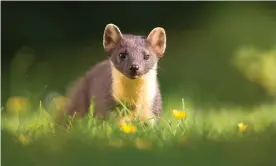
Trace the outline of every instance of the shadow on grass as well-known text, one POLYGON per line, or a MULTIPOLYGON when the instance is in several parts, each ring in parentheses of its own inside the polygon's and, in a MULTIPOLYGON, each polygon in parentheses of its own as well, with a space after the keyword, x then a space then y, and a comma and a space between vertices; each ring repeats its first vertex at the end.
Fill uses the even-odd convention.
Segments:
POLYGON ((2 131, 2 166, 32 166, 49 166, 47 165, 56 166, 97 165, 151 165, 156 164, 160 166, 175 165, 206 165, 211 166, 215 165, 244 166, 271 166, 276 164, 276 160, 275 156, 276 150, 275 142, 276 138, 276 134, 275 129, 269 129, 265 132, 257 135, 256 134, 239 140, 225 141, 202 139, 194 139, 185 144, 176 144, 172 146, 161 148, 153 148, 150 150, 140 150, 134 147, 128 146, 121 148, 108 147, 98 141, 94 141, 86 138, 80 139, 76 137, 65 137, 61 139, 61 142, 51 145, 51 140, 46 138, 39 139, 31 144, 26 146, 20 144, 14 136, 5 131, 2 131), (62 146, 62 149, 57 148, 62 146))

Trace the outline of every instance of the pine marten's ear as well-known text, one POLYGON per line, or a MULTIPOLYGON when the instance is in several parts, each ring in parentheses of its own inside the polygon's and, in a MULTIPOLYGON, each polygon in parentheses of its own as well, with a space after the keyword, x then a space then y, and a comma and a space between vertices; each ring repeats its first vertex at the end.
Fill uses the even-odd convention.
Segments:
POLYGON ((115 44, 118 44, 122 38, 122 34, 119 28, 115 25, 110 23, 111 24, 107 24, 104 31, 103 40, 103 44, 105 51, 109 51, 117 45, 115 44))
POLYGON ((153 49, 158 56, 159 57, 161 58, 164 54, 166 47, 166 34, 165 30, 161 27, 157 27, 155 28, 151 31, 147 37, 147 39, 150 43, 153 49))

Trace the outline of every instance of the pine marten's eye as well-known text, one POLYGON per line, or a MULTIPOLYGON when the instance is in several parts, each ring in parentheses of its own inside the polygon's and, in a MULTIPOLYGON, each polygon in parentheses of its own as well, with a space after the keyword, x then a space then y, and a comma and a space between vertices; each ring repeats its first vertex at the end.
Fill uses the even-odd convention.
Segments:
POLYGON ((121 60, 126 59, 126 53, 120 53, 119 55, 120 59, 123 59, 121 60))
POLYGON ((149 54, 145 54, 144 57, 145 60, 148 60, 150 55, 149 54))

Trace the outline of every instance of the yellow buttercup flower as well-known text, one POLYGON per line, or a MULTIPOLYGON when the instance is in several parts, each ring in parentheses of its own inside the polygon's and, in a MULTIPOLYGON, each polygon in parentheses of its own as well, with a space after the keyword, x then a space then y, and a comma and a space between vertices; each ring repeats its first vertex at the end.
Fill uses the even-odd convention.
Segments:
POLYGON ((7 110, 10 114, 21 115, 25 113, 26 113, 26 111, 30 108, 28 108, 30 105, 30 101, 25 97, 16 96, 9 98, 7 102, 7 110))
POLYGON ((19 135, 18 138, 19 142, 24 145, 28 145, 29 143, 29 141, 26 136, 22 135, 19 135))
POLYGON ((185 118, 187 115, 188 114, 184 111, 179 111, 175 109, 173 109, 172 112, 173 116, 177 119, 179 120, 185 118))
POLYGON ((239 132, 243 132, 247 130, 248 126, 248 124, 244 124, 243 122, 239 123, 238 124, 239 132))
POLYGON ((121 125, 120 129, 122 130, 120 131, 124 131, 123 132, 128 134, 131 133, 135 133, 137 129, 136 130, 136 126, 132 125, 128 124, 130 125, 126 124, 122 124, 124 125, 121 125))
POLYGON ((138 149, 145 150, 150 149, 152 145, 153 144, 149 141, 144 140, 140 138, 137 138, 135 142, 135 144, 138 149))

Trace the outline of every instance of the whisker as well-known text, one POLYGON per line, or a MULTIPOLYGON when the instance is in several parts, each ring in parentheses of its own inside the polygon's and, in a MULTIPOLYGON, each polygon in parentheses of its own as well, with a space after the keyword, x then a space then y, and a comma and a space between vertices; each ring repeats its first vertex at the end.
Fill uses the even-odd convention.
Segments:
POLYGON ((158 68, 164 71, 167 71, 165 69, 159 66, 158 67, 158 68))
POLYGON ((162 69, 161 70, 166 72, 167 71, 163 68, 158 66, 157 68, 153 68, 150 70, 155 71, 157 71, 158 69, 162 69))

